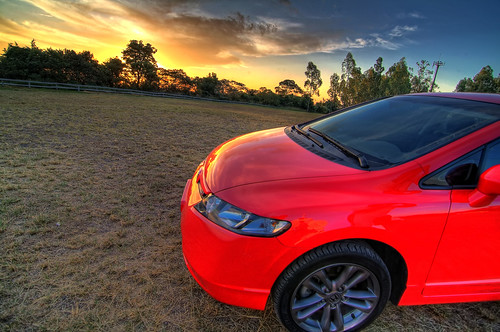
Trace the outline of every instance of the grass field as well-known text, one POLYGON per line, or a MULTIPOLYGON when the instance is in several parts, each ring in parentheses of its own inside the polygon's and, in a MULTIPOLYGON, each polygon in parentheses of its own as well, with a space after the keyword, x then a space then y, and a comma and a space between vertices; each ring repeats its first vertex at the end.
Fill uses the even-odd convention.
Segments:
MULTIPOLYGON (((185 267, 182 259, 179 205, 185 181, 191 177, 197 165, 212 149, 229 138, 248 132, 301 122, 313 118, 311 114, 253 106, 133 96, 0 88, 0 331, 53 331, 282 331, 271 307, 262 312, 229 306, 215 301, 196 284, 185 267)), ((396 307, 390 304, 370 330, 415 331, 500 331, 500 302, 412 307, 396 307)))

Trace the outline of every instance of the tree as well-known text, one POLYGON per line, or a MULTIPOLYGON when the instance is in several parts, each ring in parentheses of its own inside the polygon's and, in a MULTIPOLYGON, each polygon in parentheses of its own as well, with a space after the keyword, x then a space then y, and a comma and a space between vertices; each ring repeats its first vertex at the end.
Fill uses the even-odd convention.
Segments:
POLYGON ((301 95, 303 94, 303 90, 297 85, 295 81, 290 79, 286 79, 286 80, 281 81, 277 87, 275 87, 275 90, 277 94, 282 96, 289 95, 301 95))
POLYGON ((309 62, 305 73, 306 77, 306 82, 305 80, 304 86, 308 91, 308 95, 310 96, 315 95, 319 96, 319 89, 322 85, 321 72, 313 62, 309 62))
MULTIPOLYGON (((432 81, 432 77, 433 71, 429 69, 430 63, 426 60, 422 60, 416 63, 418 67, 417 74, 415 75, 411 74, 411 93, 418 93, 429 92, 431 83, 432 81)), ((436 84, 433 86, 437 88, 436 84)))
POLYGON ((481 71, 475 75, 473 79, 467 78, 460 80, 456 87, 456 92, 472 92, 495 93, 500 93, 500 74, 498 78, 493 78, 493 69, 488 65, 479 70, 481 71))
POLYGON ((474 76, 473 80, 475 84, 475 88, 477 92, 494 93, 495 93, 497 89, 495 85, 495 81, 493 77, 493 70, 489 65, 484 67, 483 67, 479 73, 474 76))
POLYGON ((4 52, 0 57, 0 77, 15 79, 29 79, 40 80, 42 79, 41 74, 43 71, 43 59, 44 61, 43 51, 37 47, 35 42, 33 39, 31 47, 20 47, 17 43, 11 44, 13 43, 8 44, 7 48, 3 50, 4 52))
POLYGON ((85 51, 77 53, 73 50, 65 49, 62 53, 62 66, 63 64, 62 73, 65 82, 80 84, 84 84, 101 85, 103 82, 103 73, 100 68, 98 62, 89 51, 85 51))
POLYGON ((351 52, 348 52, 348 53, 342 63, 342 80, 348 81, 353 78, 354 78, 360 74, 361 74, 361 69, 358 67, 356 67, 356 63, 353 56, 351 52))
POLYGON ((360 102, 364 99, 361 92, 361 88, 363 77, 362 73, 360 68, 356 66, 356 63, 353 56, 349 51, 342 63, 342 72, 340 86, 340 96, 341 102, 344 107, 350 106, 360 102))
POLYGON ((470 92, 475 91, 475 88, 473 80, 470 78, 465 78, 461 80, 460 80, 457 85, 455 90, 457 91, 455 92, 470 92))
MULTIPOLYGON (((319 89, 322 85, 321 72, 313 62, 309 62, 305 72, 306 78, 306 82, 305 80, 304 86, 308 91, 307 95, 310 97, 315 94, 319 97, 319 89)), ((309 102, 307 109, 309 112, 310 108, 310 104, 309 102)))
POLYGON ((223 79, 219 81, 220 86, 219 87, 220 93, 226 98, 230 100, 241 100, 245 99, 248 92, 248 88, 242 83, 232 80, 223 79))
POLYGON ((153 55, 158 51, 149 43, 144 45, 143 41, 131 40, 126 49, 122 51, 123 59, 125 61, 126 67, 129 73, 133 78, 133 85, 137 88, 150 88, 158 81, 157 70, 157 63, 153 55))
POLYGON ((364 73, 361 77, 361 83, 359 88, 357 102, 362 102, 370 100, 377 99, 383 97, 384 93, 383 80, 383 74, 384 68, 382 64, 383 60, 381 57, 378 57, 373 67, 364 72, 364 73))
POLYGON ((382 57, 379 57, 371 68, 364 72, 361 78, 361 83, 359 88, 357 102, 362 102, 366 101, 380 98, 384 96, 384 86, 383 84, 384 80, 383 74, 384 68, 382 64, 383 60, 382 57))
POLYGON ((221 85, 218 78, 216 73, 209 73, 208 77, 202 78, 198 78, 200 77, 195 78, 196 90, 198 95, 205 97, 221 97, 221 85))
POLYGON ((255 98, 256 96, 258 102, 265 105, 278 106, 280 105, 280 97, 271 90, 264 87, 261 87, 255 95, 255 98))
POLYGON ((382 74, 385 68, 383 67, 382 62, 383 64, 383 59, 382 57, 378 57, 375 64, 374 63, 374 68, 375 72, 379 75, 383 75, 382 74))
POLYGON ((123 74, 125 68, 125 64, 117 57, 111 58, 104 62, 103 64, 107 85, 111 87, 118 87, 122 85, 124 81, 123 74))
POLYGON ((392 96, 397 95, 406 94, 410 93, 411 89, 410 77, 410 73, 406 63, 406 59, 403 57, 399 61, 389 68, 386 74, 386 89, 385 94, 388 96, 392 96))
POLYGON ((64 72, 67 67, 65 61, 64 50, 49 48, 43 52, 43 70, 41 74, 42 80, 56 82, 67 82, 67 77, 64 72))
POLYGON ((159 89, 167 92, 189 94, 194 93, 194 89, 195 91, 193 80, 181 69, 168 69, 160 68, 158 71, 159 80, 159 89))
POLYGON ((107 84, 106 75, 102 67, 89 51, 77 52, 70 49, 56 49, 49 48, 45 50, 38 48, 33 40, 30 47, 21 47, 16 44, 9 44, 0 57, 0 76, 8 78, 49 81, 65 83, 90 84, 98 85, 107 84))
POLYGON ((373 99, 380 98, 384 97, 383 74, 383 73, 385 69, 382 64, 383 63, 383 59, 382 57, 378 57, 375 64, 374 65, 374 83, 373 91, 374 89, 373 99))
POLYGON ((327 92, 328 95, 332 104, 330 108, 333 110, 340 108, 341 104, 341 86, 339 74, 335 73, 330 76, 330 86, 327 92))

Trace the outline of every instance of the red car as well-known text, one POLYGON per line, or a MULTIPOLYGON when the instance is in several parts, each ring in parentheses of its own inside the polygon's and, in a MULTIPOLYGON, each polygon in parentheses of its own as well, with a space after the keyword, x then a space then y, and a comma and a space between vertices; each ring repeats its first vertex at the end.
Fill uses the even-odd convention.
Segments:
POLYGON ((283 325, 291 331, 349 331, 363 328, 379 315, 388 300, 401 305, 500 300, 500 180, 500 95, 442 93, 399 96, 358 105, 303 124, 252 133, 231 140, 217 147, 198 167, 192 179, 187 182, 181 203, 183 251, 187 266, 198 283, 216 299, 229 304, 262 310, 270 298, 283 325))

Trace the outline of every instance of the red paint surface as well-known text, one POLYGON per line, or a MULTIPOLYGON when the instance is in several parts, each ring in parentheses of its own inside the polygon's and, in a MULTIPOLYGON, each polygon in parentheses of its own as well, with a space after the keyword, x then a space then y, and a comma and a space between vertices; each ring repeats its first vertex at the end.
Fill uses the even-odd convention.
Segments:
POLYGON ((292 141, 281 128, 244 135, 220 146, 211 153, 186 186, 181 205, 184 256, 190 271, 201 286, 216 299, 229 304, 259 309, 264 308, 272 287, 282 271, 299 256, 312 249, 327 243, 349 239, 367 239, 383 243, 395 249, 404 259, 408 272, 407 288, 400 301, 401 305, 469 301, 500 300, 500 199, 494 197, 487 206, 471 207, 470 200, 473 190, 424 190, 419 187, 419 181, 426 175, 472 150, 497 138, 500 132, 498 122, 413 161, 385 170, 369 171, 350 168, 317 156, 292 141), (193 207, 200 199, 197 189, 197 180, 208 191, 236 206, 261 216, 291 221, 292 227, 277 238, 262 238, 238 235, 220 227, 200 215, 193 207))

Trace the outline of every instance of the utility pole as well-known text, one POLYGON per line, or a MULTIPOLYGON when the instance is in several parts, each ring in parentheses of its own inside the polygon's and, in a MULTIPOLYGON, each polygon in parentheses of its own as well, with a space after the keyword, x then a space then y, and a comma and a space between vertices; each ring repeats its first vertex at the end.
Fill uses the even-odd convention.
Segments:
POLYGON ((439 67, 442 66, 444 66, 445 63, 441 61, 435 61, 433 64, 433 66, 436 66, 436 70, 433 79, 430 89, 430 92, 432 92, 434 87, 435 82, 439 67))

